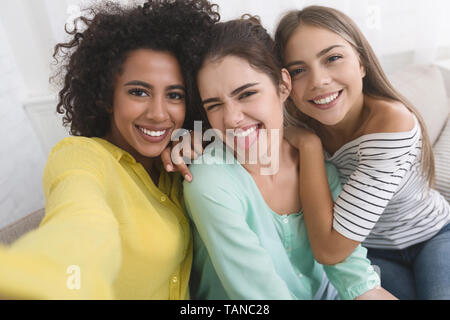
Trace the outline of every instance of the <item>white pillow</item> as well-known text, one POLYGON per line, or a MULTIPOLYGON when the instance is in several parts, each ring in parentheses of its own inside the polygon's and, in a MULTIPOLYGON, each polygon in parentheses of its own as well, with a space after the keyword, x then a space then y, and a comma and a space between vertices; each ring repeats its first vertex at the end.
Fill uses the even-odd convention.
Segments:
POLYGON ((435 165, 436 188, 450 203, 450 118, 449 118, 439 138, 434 147, 435 165))
POLYGON ((424 119, 431 142, 434 145, 446 121, 449 111, 450 106, 448 102, 447 94, 443 77, 438 67, 430 65, 431 66, 411 66, 396 72, 388 76, 394 87, 410 101, 418 110, 424 119))

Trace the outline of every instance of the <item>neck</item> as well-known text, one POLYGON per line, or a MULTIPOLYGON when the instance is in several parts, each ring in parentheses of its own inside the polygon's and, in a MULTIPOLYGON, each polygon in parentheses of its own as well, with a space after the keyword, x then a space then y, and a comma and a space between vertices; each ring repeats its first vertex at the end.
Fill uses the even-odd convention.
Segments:
POLYGON ((125 151, 129 153, 136 161, 136 162, 140 163, 153 179, 154 173, 151 172, 157 170, 155 165, 157 161, 160 161, 160 157, 154 158, 147 157, 142 155, 133 148, 127 143, 125 141, 121 136, 116 137, 110 132, 103 137, 104 139, 120 148, 125 151))
POLYGON ((281 134, 280 140, 277 147, 271 146, 270 151, 270 157, 267 157, 269 162, 264 161, 262 164, 259 158, 257 164, 251 164, 247 163, 241 164, 250 174, 253 177, 265 177, 269 180, 274 180, 280 171, 281 168, 289 167, 298 157, 298 153, 296 157, 294 154, 295 149, 285 140, 281 134))

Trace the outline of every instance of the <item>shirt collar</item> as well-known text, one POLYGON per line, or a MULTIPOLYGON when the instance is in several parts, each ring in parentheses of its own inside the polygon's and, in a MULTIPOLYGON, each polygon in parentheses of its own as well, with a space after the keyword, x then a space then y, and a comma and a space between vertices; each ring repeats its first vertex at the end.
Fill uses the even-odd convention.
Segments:
POLYGON ((119 162, 122 158, 127 161, 132 163, 132 164, 136 163, 136 161, 134 157, 126 151, 104 139, 96 137, 92 138, 103 147, 119 162))

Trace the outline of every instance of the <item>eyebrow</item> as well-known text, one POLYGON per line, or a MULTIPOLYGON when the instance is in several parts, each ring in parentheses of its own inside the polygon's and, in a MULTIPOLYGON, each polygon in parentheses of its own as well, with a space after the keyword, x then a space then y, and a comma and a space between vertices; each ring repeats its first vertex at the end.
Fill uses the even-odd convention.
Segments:
MULTIPOLYGON (((252 87, 259 84, 260 83, 248 83, 234 90, 230 93, 230 96, 233 97, 237 95, 241 92, 248 88, 252 87)), ((202 105, 203 105, 214 102, 218 102, 221 100, 217 97, 213 97, 215 98, 210 98, 203 101, 202 100, 202 105)))
MULTIPOLYGON (((322 50, 317 54, 316 55, 317 58, 319 58, 326 54, 333 49, 337 47, 345 47, 342 45, 333 45, 331 46, 326 48, 322 50)), ((288 68, 293 65, 303 64, 307 64, 303 61, 299 60, 300 61, 295 61, 291 62, 284 67, 288 68)))
MULTIPOLYGON (((133 81, 128 82, 123 86, 140 86, 144 87, 148 89, 153 89, 153 86, 145 82, 137 80, 133 80, 133 81)), ((182 85, 172 85, 167 87, 167 90, 173 90, 177 89, 185 91, 185 87, 182 85)))

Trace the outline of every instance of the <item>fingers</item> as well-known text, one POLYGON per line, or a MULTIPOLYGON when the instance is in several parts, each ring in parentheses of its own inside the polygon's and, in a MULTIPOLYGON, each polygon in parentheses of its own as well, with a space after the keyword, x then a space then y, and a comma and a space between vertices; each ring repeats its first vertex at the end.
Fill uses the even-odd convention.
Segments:
POLYGON ((203 154, 202 138, 203 138, 202 132, 191 131, 189 132, 183 129, 178 137, 179 141, 175 141, 162 152, 161 157, 164 168, 169 172, 173 172, 176 171, 181 173, 185 180, 191 182, 193 178, 187 164, 189 164, 203 154))
POLYGON ((186 164, 182 154, 181 144, 176 144, 173 146, 168 146, 161 154, 161 159, 164 167, 167 172, 180 172, 184 179, 190 182, 193 180, 192 175, 188 168, 187 164, 186 164))
POLYGON ((193 153, 194 159, 196 159, 199 155, 203 154, 203 150, 202 139, 203 135, 202 132, 200 132, 192 131, 191 134, 192 148, 194 152, 193 153))
POLYGON ((187 166, 186 162, 191 162, 189 161, 185 161, 185 160, 182 155, 182 153, 175 149, 173 149, 171 153, 171 157, 174 165, 174 171, 180 172, 184 179, 191 183, 192 179, 192 175, 187 166))
POLYGON ((174 170, 174 166, 172 161, 171 158, 171 151, 172 147, 169 145, 170 146, 166 147, 161 154, 161 159, 163 166, 167 172, 171 172, 174 170))
POLYGON ((184 178, 186 181, 190 182, 193 180, 192 175, 187 165, 183 162, 183 163, 176 166, 176 171, 180 172, 180 173, 184 178))

